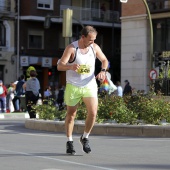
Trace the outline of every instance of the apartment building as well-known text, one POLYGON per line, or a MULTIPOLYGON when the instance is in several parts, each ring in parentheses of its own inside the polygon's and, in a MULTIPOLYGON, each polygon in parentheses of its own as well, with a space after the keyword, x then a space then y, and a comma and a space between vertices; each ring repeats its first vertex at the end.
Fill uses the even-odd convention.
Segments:
POLYGON ((16 80, 16 69, 17 71, 16 64, 16 48, 15 39, 15 27, 17 22, 15 16, 16 18, 15 7, 15 1, 13 0, 1 0, 0 3, 0 80, 3 80, 4 84, 7 84, 11 82, 16 80))
POLYGON ((133 87, 137 90, 144 90, 147 92, 151 83, 149 76, 150 71, 154 68, 159 75, 159 67, 155 67, 154 59, 155 59, 151 53, 152 52, 151 48, 153 45, 153 54, 157 52, 159 55, 166 54, 167 62, 170 55, 170 0, 128 0, 128 2, 122 4, 122 10, 121 25, 122 29, 121 36, 121 79, 122 83, 125 79, 128 79, 133 87), (152 30, 150 26, 149 17, 147 11, 147 6, 151 15, 151 19, 153 27, 152 30), (153 44, 151 36, 153 32, 153 44))
MULTIPOLYGON (((119 1, 111 0, 43 0, 31 0, 27 1, 23 0, 18 0, 20 8, 19 33, 19 53, 20 63, 19 72, 25 74, 28 67, 30 66, 34 66, 38 73, 38 77, 40 81, 42 89, 43 91, 48 84, 54 87, 59 84, 65 85, 65 72, 59 72, 56 67, 58 59, 61 57, 65 48, 65 38, 62 36, 63 10, 70 8, 73 12, 72 37, 69 38, 69 42, 72 42, 80 37, 80 32, 83 26, 88 25, 92 25, 97 29, 98 33, 96 43, 100 46, 110 62, 110 71, 112 75, 112 80, 120 80, 120 36, 121 32, 120 15, 121 4, 119 1), (46 16, 51 16, 51 23, 48 29, 44 28, 44 22, 46 16)), ((98 60, 96 63, 96 73, 100 71, 101 67, 100 63, 98 60)))

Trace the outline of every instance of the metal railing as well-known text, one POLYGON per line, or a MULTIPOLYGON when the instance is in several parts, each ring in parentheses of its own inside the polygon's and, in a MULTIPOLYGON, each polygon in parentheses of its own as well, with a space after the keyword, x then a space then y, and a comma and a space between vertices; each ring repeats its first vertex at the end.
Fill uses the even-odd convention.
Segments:
POLYGON ((11 10, 11 1, 10 0, 6 0, 5 2, 5 0, 1 0, 0 3, 0 13, 9 13, 11 10))
POLYGON ((60 16, 62 16, 63 9, 67 9, 68 8, 73 10, 73 17, 79 20, 84 21, 94 21, 103 22, 112 23, 113 21, 115 22, 119 22, 119 18, 120 16, 119 11, 112 11, 110 10, 102 11, 99 9, 85 8, 72 6, 60 5, 60 16))
POLYGON ((151 13, 157 12, 161 12, 170 11, 170 0, 147 0, 148 6, 149 8, 151 13))

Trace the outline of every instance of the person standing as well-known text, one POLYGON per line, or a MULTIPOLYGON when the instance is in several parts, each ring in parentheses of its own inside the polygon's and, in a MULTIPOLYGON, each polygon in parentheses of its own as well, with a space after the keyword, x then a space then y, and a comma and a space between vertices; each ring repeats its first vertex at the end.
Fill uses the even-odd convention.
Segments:
POLYGON ((106 10, 105 3, 103 3, 100 8, 101 12, 101 18, 103 22, 104 19, 106 10))
POLYGON ((117 87, 117 96, 118 96, 122 97, 123 95, 123 90, 121 86, 121 84, 118 80, 116 83, 117 87))
POLYGON ((123 81, 125 82, 125 86, 123 91, 123 95, 131 95, 132 93, 132 89, 128 80, 123 81))
POLYGON ((59 93, 59 89, 57 85, 55 88, 54 94, 55 96, 55 100, 57 104, 58 95, 59 93))
POLYGON ((25 94, 25 92, 23 88, 23 84, 25 83, 25 76, 23 75, 21 75, 18 82, 17 82, 15 91, 16 93, 13 100, 13 104, 16 112, 17 111, 20 112, 21 111, 21 107, 19 106, 21 106, 21 102, 20 97, 25 94))
POLYGON ((0 80, 0 113, 6 113, 6 103, 7 89, 5 85, 4 87, 2 80, 0 80))
POLYGON ((63 54, 63 55, 58 63, 57 68, 60 71, 66 71, 66 85, 64 97, 65 103, 67 107, 67 112, 65 121, 66 135, 68 139, 66 146, 66 153, 74 155, 76 154, 73 143, 73 139, 72 134, 74 126, 74 121, 76 114, 79 101, 81 100, 85 103, 87 111, 87 117, 85 123, 85 127, 83 135, 79 138, 83 148, 83 151, 87 154, 91 152, 91 147, 90 149, 88 137, 94 125, 96 119, 98 104, 98 88, 96 80, 104 81, 106 74, 106 70, 108 66, 108 61, 106 57, 99 46, 94 42, 96 38, 97 34, 96 29, 91 26, 87 26, 82 29, 81 33, 81 37, 79 40, 75 41, 67 46, 63 54), (101 70, 95 78, 95 74, 94 76, 96 56, 101 61, 102 65, 101 70))
POLYGON ((26 92, 25 91, 26 101, 27 110, 31 119, 34 118, 36 118, 36 113, 34 109, 33 110, 32 105, 36 105, 37 101, 38 101, 39 97, 40 84, 38 79, 36 78, 37 74, 35 70, 31 70, 30 73, 30 78, 24 83, 23 88, 24 88, 26 92))
POLYGON ((45 89, 44 93, 44 97, 43 104, 48 104, 49 100, 51 103, 52 99, 51 101, 52 97, 51 86, 49 86, 45 89))
POLYGON ((49 86, 45 89, 44 93, 44 97, 45 99, 49 99, 52 98, 51 86, 49 86))
POLYGON ((14 83, 15 82, 11 82, 10 86, 7 90, 8 96, 8 107, 10 113, 11 111, 11 114, 14 110, 13 100, 14 98, 14 93, 16 86, 14 83))
POLYGON ((59 110, 63 110, 64 109, 63 105, 64 99, 64 89, 62 85, 59 85, 59 91, 57 101, 59 108, 59 110))

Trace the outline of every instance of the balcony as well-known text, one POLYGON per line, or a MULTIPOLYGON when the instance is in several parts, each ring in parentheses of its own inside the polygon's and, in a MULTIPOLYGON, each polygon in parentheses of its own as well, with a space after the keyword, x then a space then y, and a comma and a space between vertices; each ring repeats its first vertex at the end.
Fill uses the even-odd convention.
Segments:
POLYGON ((9 13, 10 11, 10 1, 8 0, 9 1, 1 0, 0 3, 0 13, 9 13))
POLYGON ((14 17, 14 15, 15 17, 14 8, 12 12, 11 7, 11 1, 9 0, 0 0, 0 17, 14 17))
POLYGON ((114 22, 119 23, 120 21, 119 22, 120 15, 119 11, 112 11, 110 10, 102 11, 99 9, 85 8, 72 6, 60 5, 60 16, 64 15, 63 14, 63 10, 68 8, 73 10, 73 18, 75 18, 75 19, 80 21, 84 23, 91 22, 97 22, 95 23, 100 22, 101 25, 101 21, 103 24, 111 23, 110 24, 114 22))
POLYGON ((166 12, 170 12, 170 0, 147 0, 148 5, 151 13, 159 13, 166 12))

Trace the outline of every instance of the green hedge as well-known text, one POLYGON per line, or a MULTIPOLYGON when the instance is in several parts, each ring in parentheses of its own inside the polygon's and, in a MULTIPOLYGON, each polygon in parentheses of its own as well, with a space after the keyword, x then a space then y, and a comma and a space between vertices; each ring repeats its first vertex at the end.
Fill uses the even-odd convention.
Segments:
MULTIPOLYGON (((123 96, 125 97, 111 96, 106 95, 102 96, 99 96, 99 101, 97 119, 95 120, 99 123, 100 123, 108 121, 114 121, 118 123, 137 124, 142 121, 143 123, 152 124, 159 124, 163 120, 167 120, 165 121, 170 122, 170 105, 169 101, 163 99, 165 98, 162 95, 156 96, 156 99, 149 95, 144 95, 139 93, 133 96, 123 96)), ((59 111, 57 107, 54 104, 54 102, 49 100, 48 104, 38 105, 33 107, 33 109, 35 109, 38 114, 40 119, 43 119, 48 120, 46 119, 52 120, 56 119, 63 120, 65 119, 66 111, 66 109, 59 111)), ((86 110, 85 106, 83 102, 82 101, 79 105, 76 117, 77 120, 85 120, 86 116, 86 110)))

